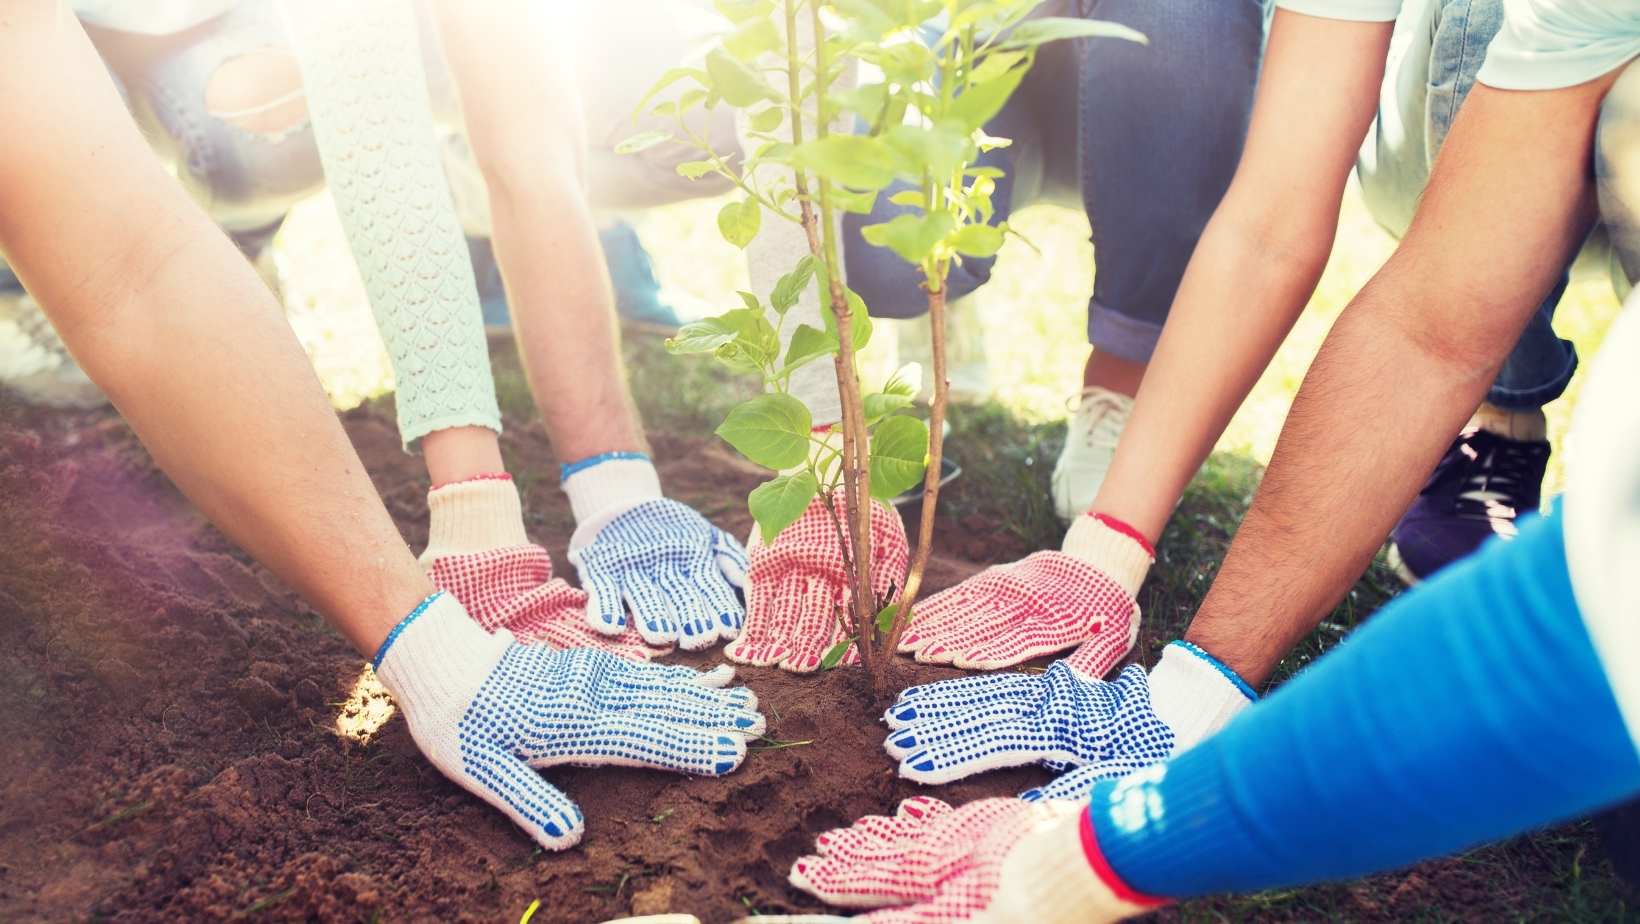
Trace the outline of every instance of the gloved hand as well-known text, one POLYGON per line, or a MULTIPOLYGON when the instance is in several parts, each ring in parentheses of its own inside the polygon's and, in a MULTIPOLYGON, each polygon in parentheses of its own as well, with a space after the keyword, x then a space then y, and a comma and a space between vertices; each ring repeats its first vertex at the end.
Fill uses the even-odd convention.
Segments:
POLYGON ((995 670, 1103 637, 1109 645, 1120 645, 1116 660, 1126 653, 1136 638, 1140 613, 1135 597, 1154 555, 1137 533, 1109 518, 1090 515, 1077 518, 1066 535, 1061 552, 1042 551, 1010 564, 994 566, 914 606, 913 622, 899 643, 899 652, 914 654, 918 662, 947 664, 966 669, 995 670))
MULTIPOLYGON (((755 529, 751 538, 747 622, 741 637, 724 651, 731 660, 758 666, 777 665, 792 672, 815 671, 828 650, 848 636, 839 617, 853 604, 844 568, 844 546, 839 539, 839 530, 823 500, 816 498, 804 513, 770 542, 764 542, 755 529)), ((900 515, 884 504, 873 501, 870 516, 873 590, 881 601, 905 585, 910 553, 900 515)), ((858 649, 852 646, 840 664, 857 663, 858 649)), ((840 492, 835 501, 841 511, 843 502, 840 492)), ((840 535, 847 542, 846 526, 840 535)))
POLYGON ((1110 922, 1151 909, 1158 902, 1129 893, 1117 883, 1114 889, 1090 867, 1079 839, 1063 844, 1065 830, 1078 839, 1077 826, 1086 806, 1075 802, 1028 803, 1015 799, 986 799, 955 808, 939 800, 923 797, 904 800, 893 817, 867 816, 849 827, 822 834, 817 840, 817 854, 798 859, 789 876, 794 886, 829 903, 848 908, 884 908, 854 920, 877 924, 946 924, 950 922, 1110 922))
POLYGON ((1255 699, 1254 694, 1239 677, 1196 646, 1178 640, 1166 648, 1156 668, 1147 676, 1142 667, 1130 664, 1113 683, 1087 672, 1082 650, 1054 664, 1042 675, 1012 674, 960 678, 907 689, 884 717, 893 730, 885 742, 885 750, 900 763, 900 775, 924 783, 943 783, 988 770, 1041 762, 1057 767, 1088 765, 1091 775, 1121 775, 1158 762, 1210 735, 1255 699))
POLYGON ((578 524, 569 544, 569 556, 588 595, 585 614, 591 628, 609 635, 620 635, 628 625, 627 606, 638 634, 650 645, 678 645, 687 650, 699 650, 739 635, 745 611, 737 592, 746 583, 747 555, 738 542, 685 505, 660 496, 658 478, 647 458, 618 458, 571 472, 562 483, 572 502, 578 524))
POLYGON ((392 629, 371 663, 404 716, 417 746, 444 775, 509 816, 546 850, 562 850, 580 841, 585 819, 572 801, 537 774, 537 770, 563 764, 583 766, 624 765, 710 776, 726 775, 744 760, 747 738, 762 734, 765 724, 754 695, 745 688, 721 689, 734 675, 726 666, 704 674, 685 667, 632 663, 593 649, 559 651, 517 643, 505 629, 490 635, 474 623, 453 596, 438 591, 392 629))
POLYGON ((585 617, 586 593, 553 576, 549 553, 526 538, 518 495, 510 477, 500 475, 440 486, 429 492, 429 545, 420 559, 436 586, 452 594, 487 632, 508 629, 520 642, 559 648, 598 648, 631 660, 646 660, 671 649, 650 647, 632 628, 615 637, 592 631, 585 617))

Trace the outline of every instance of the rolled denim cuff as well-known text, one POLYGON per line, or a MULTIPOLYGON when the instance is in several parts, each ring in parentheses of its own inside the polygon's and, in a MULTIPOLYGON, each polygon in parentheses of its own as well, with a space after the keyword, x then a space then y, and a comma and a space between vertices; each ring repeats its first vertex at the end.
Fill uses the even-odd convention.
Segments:
POLYGON ((1096 350, 1131 362, 1148 363, 1154 351, 1162 331, 1162 324, 1133 318, 1093 301, 1089 309, 1088 334, 1089 342, 1096 350))

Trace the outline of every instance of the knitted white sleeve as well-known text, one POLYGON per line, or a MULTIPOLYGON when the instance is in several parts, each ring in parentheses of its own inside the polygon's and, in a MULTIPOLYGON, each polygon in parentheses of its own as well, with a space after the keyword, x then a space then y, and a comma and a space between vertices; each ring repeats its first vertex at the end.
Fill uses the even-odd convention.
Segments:
POLYGON ((284 5, 326 178, 393 366, 401 437, 407 447, 431 431, 461 426, 501 427, 473 268, 442 166, 412 5, 398 0, 294 0, 284 5))

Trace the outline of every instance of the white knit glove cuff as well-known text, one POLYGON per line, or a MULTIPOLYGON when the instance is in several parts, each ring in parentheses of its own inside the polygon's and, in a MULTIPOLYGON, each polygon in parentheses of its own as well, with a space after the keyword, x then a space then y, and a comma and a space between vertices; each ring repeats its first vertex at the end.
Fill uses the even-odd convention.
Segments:
POLYGON ((1215 733, 1256 700, 1256 694, 1238 675, 1197 646, 1181 640, 1170 643, 1149 675, 1151 705, 1155 715, 1172 729, 1175 737, 1174 754, 1178 754, 1215 733))
POLYGON ((1136 596, 1155 558, 1134 536, 1112 527, 1098 517, 1090 514, 1078 517, 1071 526, 1062 544, 1062 551, 1093 566, 1120 585, 1132 596, 1136 596))
POLYGON ((663 498, 657 472, 651 461, 641 458, 617 458, 601 462, 578 471, 563 480, 562 487, 569 499, 576 522, 584 526, 597 517, 606 521, 640 503, 663 498))
POLYGON ((523 522, 519 495, 513 482, 507 478, 483 478, 444 485, 429 492, 428 503, 430 522, 428 544, 418 561, 427 568, 435 559, 447 556, 473 553, 528 544, 523 522))
POLYGON ((461 766, 457 726, 472 699, 515 639, 505 628, 491 635, 478 625, 452 595, 440 591, 429 597, 391 631, 371 662, 376 674, 403 712, 414 739, 435 766, 448 774, 457 772, 461 766))
POLYGON ((1088 921, 1113 921, 1145 913, 1153 908, 1122 899, 1092 868, 1082 841, 1081 823, 1088 806, 1085 801, 1054 801, 1041 803, 1051 814, 1050 819, 1018 842, 1007 854, 1000 873, 1000 886, 986 909, 976 920, 985 924, 1015 924, 1020 921, 1035 924, 1077 924, 1088 921))

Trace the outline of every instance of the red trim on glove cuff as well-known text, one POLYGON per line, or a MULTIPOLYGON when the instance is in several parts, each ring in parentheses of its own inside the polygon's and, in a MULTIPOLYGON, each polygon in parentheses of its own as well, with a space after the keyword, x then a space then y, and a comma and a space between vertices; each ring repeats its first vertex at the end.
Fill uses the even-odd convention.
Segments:
POLYGON ((1153 559, 1156 553, 1153 544, 1136 528, 1121 520, 1106 514, 1090 511, 1089 515, 1108 527, 1127 536, 1137 542, 1153 559))
POLYGON ((1092 826, 1090 810, 1084 809, 1079 816, 1079 835, 1084 856, 1093 872, 1117 899, 1144 908, 1157 908, 1171 903, 1169 899, 1151 896, 1133 889, 1125 884, 1107 862, 1098 846, 1092 826))
POLYGON ((467 478, 435 484, 429 489, 434 491, 454 485, 473 482, 494 480, 499 481, 513 481, 512 476, 506 472, 495 472, 493 473, 481 473, 467 478))

